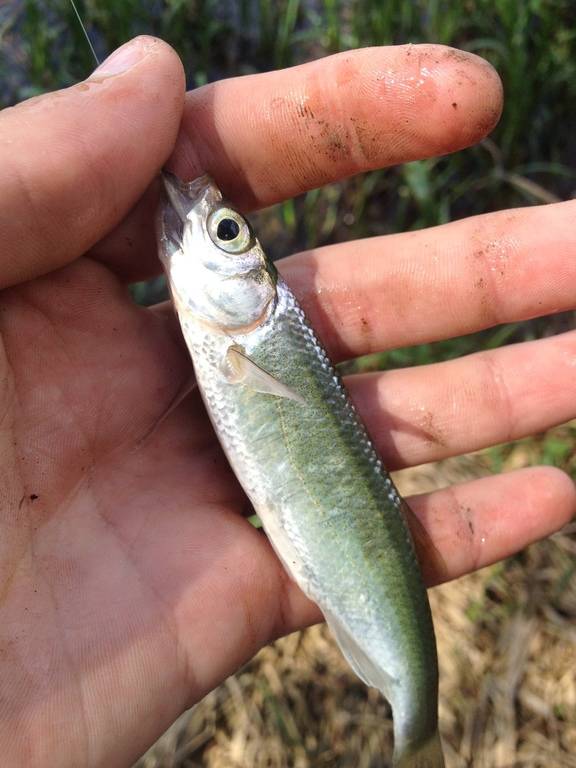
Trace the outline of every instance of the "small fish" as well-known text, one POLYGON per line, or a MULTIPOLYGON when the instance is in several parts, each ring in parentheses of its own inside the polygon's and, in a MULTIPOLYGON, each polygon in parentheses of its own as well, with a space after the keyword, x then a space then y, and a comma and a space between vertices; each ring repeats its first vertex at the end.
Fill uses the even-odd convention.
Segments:
POLYGON ((413 543, 403 511, 405 507, 372 444, 341 381, 293 294, 265 255, 247 220, 224 201, 221 192, 207 175, 186 184, 171 174, 163 174, 165 194, 157 219, 159 250, 183 333, 194 364, 197 381, 213 425, 236 474, 261 519, 268 536, 284 566, 305 593, 317 603, 350 666, 367 685, 377 687, 391 703, 394 717, 394 765, 400 768, 442 768, 444 763, 437 721, 438 677, 436 646, 430 610, 413 543))

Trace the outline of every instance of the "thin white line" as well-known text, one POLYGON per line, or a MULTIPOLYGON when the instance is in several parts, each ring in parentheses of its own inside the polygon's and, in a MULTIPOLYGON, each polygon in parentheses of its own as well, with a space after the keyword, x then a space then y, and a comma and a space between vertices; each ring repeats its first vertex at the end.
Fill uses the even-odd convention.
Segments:
POLYGON ((73 9, 89 46, 97 65, 100 65, 100 62, 91 41, 86 28, 79 13, 74 0, 70 0, 73 9))

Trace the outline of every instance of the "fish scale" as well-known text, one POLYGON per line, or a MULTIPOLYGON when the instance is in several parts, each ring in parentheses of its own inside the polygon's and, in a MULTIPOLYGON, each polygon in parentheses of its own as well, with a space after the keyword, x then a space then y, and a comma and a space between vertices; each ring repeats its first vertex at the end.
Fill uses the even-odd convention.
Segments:
POLYGON ((368 684, 379 688, 390 701, 394 714, 395 765, 401 768, 441 768, 444 764, 437 727, 438 673, 435 640, 430 610, 410 532, 402 512, 403 504, 373 445, 339 377, 294 295, 267 259, 244 219, 226 204, 214 183, 206 176, 187 184, 166 176, 167 199, 159 212, 159 250, 203 398, 215 429, 233 469, 261 519, 274 548, 286 568, 306 594, 319 605, 343 653, 357 674, 368 684), (231 219, 220 238, 213 222, 224 219, 231 219))

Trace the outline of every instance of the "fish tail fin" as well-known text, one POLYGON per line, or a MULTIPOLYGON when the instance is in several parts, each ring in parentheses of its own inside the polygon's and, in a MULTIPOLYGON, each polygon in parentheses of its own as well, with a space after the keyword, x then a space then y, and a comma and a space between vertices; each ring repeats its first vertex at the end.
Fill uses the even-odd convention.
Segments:
POLYGON ((445 768, 445 762, 440 737, 437 729, 431 738, 415 747, 407 744, 406 747, 395 750, 394 760, 393 764, 395 768, 445 768))

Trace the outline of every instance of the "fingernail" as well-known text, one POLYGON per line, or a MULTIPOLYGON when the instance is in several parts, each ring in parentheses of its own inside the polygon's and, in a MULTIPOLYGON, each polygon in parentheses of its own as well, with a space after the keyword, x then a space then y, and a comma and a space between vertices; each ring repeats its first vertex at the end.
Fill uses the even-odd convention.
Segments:
POLYGON ((128 70, 142 59, 148 47, 146 39, 139 37, 126 43, 116 50, 95 69, 91 76, 106 77, 120 74, 128 70))

